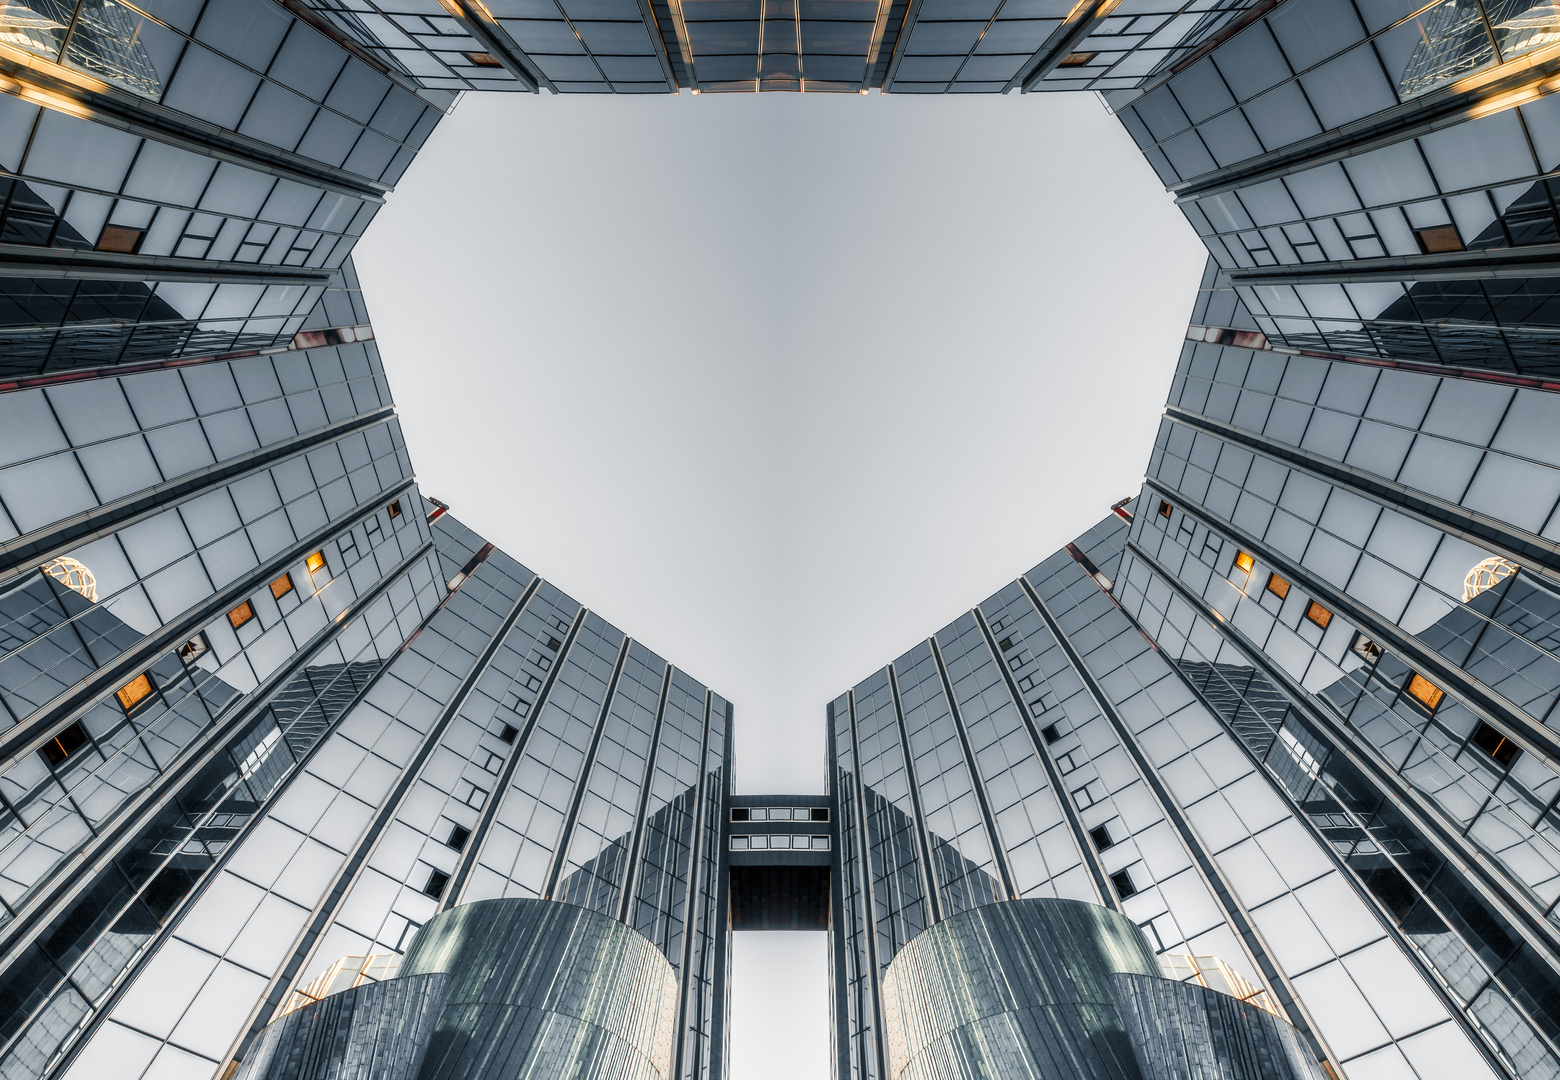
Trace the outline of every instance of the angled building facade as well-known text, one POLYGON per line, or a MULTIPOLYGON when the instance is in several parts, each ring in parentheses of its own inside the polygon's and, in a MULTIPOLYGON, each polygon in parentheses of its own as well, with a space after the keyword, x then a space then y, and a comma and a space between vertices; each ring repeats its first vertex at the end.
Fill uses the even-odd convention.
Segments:
POLYGON ((634 1068, 687 1079, 724 1076, 733 929, 828 929, 838 1076, 950 1075, 907 1051, 910 970, 983 935, 1026 940, 1014 901, 1094 904, 1179 990, 1134 961, 1075 1000, 1109 1011, 1122 1076, 1157 1075, 1151 1055, 1182 1053, 1154 1033, 1161 1008, 1309 1071, 1351 1079, 1560 1076, 1560 508, 1557 335, 1560 16, 1531 0, 1168 2, 1153 0, 452 0, 438 5, 382 0, 27 0, 0 8, 0 1070, 8 1078, 246 1076, 345 1017, 379 1015, 434 1032, 450 972, 400 961, 479 909, 551 926, 550 900, 671 989, 652 1019, 624 1020, 634 1068), (1098 90, 1210 250, 1143 491, 1092 530, 829 704, 829 796, 753 796, 730 791, 731 704, 471 532, 417 489, 350 251, 443 113, 467 90, 590 92, 1098 90))

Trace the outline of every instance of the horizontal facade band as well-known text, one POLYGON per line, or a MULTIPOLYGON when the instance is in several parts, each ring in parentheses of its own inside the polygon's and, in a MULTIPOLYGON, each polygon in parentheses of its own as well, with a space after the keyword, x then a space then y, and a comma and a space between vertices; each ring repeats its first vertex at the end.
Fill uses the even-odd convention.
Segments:
POLYGON ((1560 243, 1515 247, 1484 248, 1454 252, 1229 269, 1224 271, 1231 285, 1289 285, 1389 281, 1451 281, 1477 279, 1512 279, 1547 278, 1560 276, 1560 243))
POLYGON ((141 137, 307 185, 381 205, 391 186, 228 130, 116 88, 102 81, 12 47, 0 45, 0 91, 141 137))
MULTIPOLYGON (((1474 716, 1496 728, 1519 747, 1543 761, 1552 770, 1560 771, 1560 750, 1555 733, 1517 709, 1515 705, 1414 637, 1262 542, 1252 538, 1215 513, 1149 477, 1144 487, 1163 497, 1200 524, 1236 544, 1365 633, 1379 645, 1453 694, 1474 716)), ((1491 877, 1492 887, 1535 928, 1546 952, 1560 971, 1560 941, 1553 937, 1558 931, 1525 895, 1525 888, 1479 853, 1468 852, 1491 877)), ((1424 804, 1424 810, 1448 836, 1461 834, 1439 809, 1424 804)), ((1391 776, 1394 798, 1422 800, 1418 794, 1391 776)), ((1214 616, 1217 626, 1229 636, 1239 632, 1221 616, 1214 616)), ((1372 768, 1372 775, 1385 775, 1381 769, 1372 768)), ((1285 672, 1286 685, 1295 685, 1285 672)), ((1321 710, 1307 708, 1307 715, 1321 710)))
POLYGON ((17 759, 41 748, 57 731, 89 710, 99 698, 149 667, 160 656, 187 641, 208 624, 260 589, 291 565, 301 561, 336 534, 353 527, 396 498, 409 495, 417 490, 415 479, 406 479, 342 514, 261 565, 244 578, 212 594, 207 599, 145 637, 140 642, 71 687, 28 718, 0 734, 0 772, 10 768, 17 759))
POLYGON ((1545 47, 1510 63, 1466 77, 1438 90, 1293 144, 1167 187, 1179 205, 1212 194, 1253 185, 1397 143, 1449 127, 1560 88, 1550 84, 1560 72, 1560 46, 1545 47))
POLYGON ((223 463, 214 464, 143 491, 109 502, 0 545, 0 585, 74 548, 100 538, 160 512, 167 507, 256 472, 293 455, 368 430, 395 417, 394 406, 389 406, 295 437, 281 443, 251 451, 223 463))
POLYGON ((336 273, 334 269, 231 261, 123 254, 65 248, 47 248, 20 244, 0 243, 0 278, 135 281, 167 281, 221 284, 230 283, 270 285, 327 286, 336 273))

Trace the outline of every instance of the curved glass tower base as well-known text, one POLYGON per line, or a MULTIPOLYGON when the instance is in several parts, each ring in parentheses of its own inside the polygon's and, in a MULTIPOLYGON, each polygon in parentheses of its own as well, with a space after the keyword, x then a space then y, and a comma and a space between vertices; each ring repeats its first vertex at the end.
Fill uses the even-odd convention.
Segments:
POLYGON ((242 1080, 386 1080, 506 1080, 518 1076, 562 1076, 608 1080, 665 1080, 670 1070, 677 987, 668 961, 648 939, 611 918, 577 906, 544 900, 515 898, 484 901, 447 910, 426 923, 408 950, 399 977, 328 996, 278 1019, 270 1027, 242 1080))
POLYGON ((995 903, 956 914, 916 936, 895 956, 882 983, 891 1075, 901 1080, 999 1080, 1035 1077, 1085 1077, 1114 1080, 1323 1080, 1325 1073, 1304 1051, 1289 1024, 1257 1006, 1207 988, 1161 977, 1159 963, 1139 928, 1118 912, 1081 901, 1044 898, 995 903))

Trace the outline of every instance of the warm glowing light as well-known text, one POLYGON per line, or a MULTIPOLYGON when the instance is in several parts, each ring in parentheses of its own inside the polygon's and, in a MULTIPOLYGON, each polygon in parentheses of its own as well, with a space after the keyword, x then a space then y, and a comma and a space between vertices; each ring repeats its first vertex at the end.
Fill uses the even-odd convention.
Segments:
POLYGON ((1500 557, 1490 557, 1479 562, 1468 572, 1464 584, 1463 602, 1469 602, 1479 595, 1517 572, 1520 568, 1510 561, 1500 557))
POLYGON ((116 696, 122 707, 128 712, 152 693, 152 685, 149 674, 143 673, 116 692, 116 696))
POLYGON ((95 576, 87 567, 75 559, 67 557, 60 557, 43 566, 43 572, 92 602, 96 602, 98 598, 95 576))
POLYGON ((1437 707, 1444 696, 1444 692, 1419 674, 1412 674, 1407 689, 1407 693, 1418 701, 1428 709, 1433 711, 1437 707))
POLYGON ((323 552, 317 551, 307 556, 306 563, 308 571, 312 574, 316 573, 325 568, 326 562, 323 552))
POLYGON ((1237 553, 1235 560, 1235 566, 1241 571, 1249 574, 1253 568, 1254 564, 1254 557, 1248 553, 1242 551, 1237 553))
POLYGON ((251 603, 245 601, 227 613, 227 617, 232 627, 236 629, 244 625, 256 617, 251 603))
POLYGON ((294 589, 293 582, 289 574, 285 573, 271 582, 269 586, 273 598, 278 600, 294 589))

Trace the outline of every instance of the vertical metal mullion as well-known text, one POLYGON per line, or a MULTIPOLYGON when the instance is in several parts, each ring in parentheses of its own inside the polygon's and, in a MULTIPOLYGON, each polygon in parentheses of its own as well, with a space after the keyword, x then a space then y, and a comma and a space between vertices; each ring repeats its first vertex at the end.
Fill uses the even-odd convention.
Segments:
POLYGON ((1041 734, 1036 730, 1033 718, 1010 672, 1002 660, 1000 648, 983 613, 978 607, 975 611, 977 621, 1002 674, 1011 698, 1019 714, 1053 790, 1057 802, 1069 826, 1083 863, 1089 870, 1091 879, 1102 905, 1120 911, 1120 905, 1108 883, 1107 876, 1070 795, 1064 787, 1060 773, 1048 750, 1041 734))
POLYGON ((717 876, 713 923, 709 935, 716 949, 712 996, 714 1011, 711 1021, 711 1058, 708 1080, 724 1080, 729 1048, 728 1023, 730 1004, 729 966, 732 942, 729 915, 729 798, 732 782, 733 739, 732 734, 733 705, 728 701, 726 705, 725 739, 723 749, 722 788, 718 802, 719 820, 712 856, 717 865, 717 876))
POLYGON ((700 851, 702 841, 704 808, 706 797, 707 772, 706 768, 712 712, 713 692, 706 688, 704 714, 694 800, 694 822, 689 844, 690 862, 683 911, 684 925, 680 974, 681 981, 676 1022, 676 1052, 672 1080, 682 1080, 684 1056, 687 1048, 687 1027, 691 996, 698 982, 691 973, 697 935, 697 908, 703 864, 700 851))
POLYGON ((632 903, 640 880, 640 854, 642 850, 652 783, 661 748, 663 725, 674 668, 666 663, 651 736, 651 743, 640 791, 640 796, 622 891, 619 898, 617 919, 631 927, 632 903))
POLYGON ((876 903, 872 887, 872 873, 865 798, 861 778, 861 755, 853 689, 847 692, 847 705, 853 754, 856 765, 855 797, 858 827, 858 888, 863 899, 864 923, 869 970, 863 973, 863 980, 869 988, 872 1008, 872 1033, 873 1055, 877 1069, 876 1080, 889 1080, 884 1043, 880 978, 881 965, 878 949, 876 903))
MULTIPOLYGON (((443 911, 458 905, 463 896, 509 786, 552 690, 587 616, 587 609, 581 607, 571 624, 548 676, 536 697, 524 728, 515 741, 514 747, 495 784, 491 798, 484 808, 461 856, 439 909, 443 911)), ((515 623, 510 623, 501 637, 506 638, 515 623)))
MULTIPOLYGON (((596 761, 601 741, 632 641, 626 635, 621 644, 603 699, 579 778, 576 782, 570 804, 541 894, 543 899, 552 899, 557 889, 567 860, 579 814, 596 761)), ((559 668, 564 663, 560 655, 559 668)))
MULTIPOLYGON (((988 800, 984 782, 980 777, 963 719, 954 696, 953 689, 936 636, 928 639, 943 689, 987 833, 993 861, 998 870, 1006 899, 1016 899, 1016 893, 1011 872, 988 800)), ((996 664, 1001 667, 1001 659, 994 657, 996 664)))
POLYGON ((918 843, 921 850, 921 871, 923 891, 927 899, 928 911, 928 928, 943 919, 939 881, 933 861, 929 833, 920 799, 920 792, 894 665, 888 664, 887 669, 889 682, 915 821, 918 843))
MULTIPOLYGON (((1273 959, 1263 936, 1197 834, 1184 810, 1180 807, 1138 743, 1134 735, 1027 577, 1018 579, 1021 586, 1059 644, 1071 667, 1112 729, 1192 861, 1195 868, 1266 981, 1278 997, 1291 1022, 1316 1056, 1341 1073, 1341 1064, 1316 1029, 1287 976, 1273 959)), ((1123 615, 1134 628, 1141 630, 1124 611, 1123 615)))

